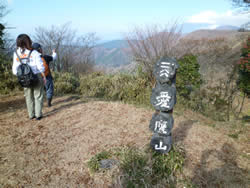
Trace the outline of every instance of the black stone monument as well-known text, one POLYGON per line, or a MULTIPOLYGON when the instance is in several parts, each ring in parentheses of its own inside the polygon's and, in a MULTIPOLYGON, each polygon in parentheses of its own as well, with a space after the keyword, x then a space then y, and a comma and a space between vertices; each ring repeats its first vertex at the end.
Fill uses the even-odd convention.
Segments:
POLYGON ((179 67, 178 62, 173 58, 163 57, 155 64, 153 73, 156 79, 156 85, 152 90, 152 94, 150 100, 151 103, 157 112, 153 114, 149 127, 153 134, 150 144, 153 150, 164 154, 168 153, 171 149, 172 145, 172 140, 171 131, 173 127, 174 121, 172 114, 174 106, 176 103, 176 72, 179 67))

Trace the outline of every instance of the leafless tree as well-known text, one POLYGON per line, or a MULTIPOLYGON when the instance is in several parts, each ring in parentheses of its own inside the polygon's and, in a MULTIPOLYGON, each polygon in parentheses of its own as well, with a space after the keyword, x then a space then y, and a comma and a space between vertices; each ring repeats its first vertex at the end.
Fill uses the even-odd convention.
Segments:
POLYGON ((76 73, 85 72, 92 68, 94 62, 93 57, 93 48, 97 40, 97 38, 94 33, 89 33, 83 36, 78 35, 76 31, 71 28, 69 22, 59 27, 53 25, 48 29, 43 27, 39 27, 35 29, 36 32, 34 37, 34 41, 39 43, 43 46, 45 53, 51 53, 52 49, 56 49, 58 55, 58 59, 53 67, 54 70, 61 71, 75 72, 76 73))
POLYGON ((250 30, 250 21, 247 22, 241 25, 240 29, 237 31, 242 32, 249 32, 250 30))
POLYGON ((2 2, 0 2, 0 22, 1 20, 1 19, 9 13, 9 10, 8 10, 6 5, 2 2))
POLYGON ((153 80, 153 67, 156 62, 163 56, 180 57, 177 51, 178 43, 181 37, 181 32, 182 28, 176 22, 163 27, 158 25, 155 25, 143 27, 136 27, 125 37, 128 43, 131 50, 132 56, 134 61, 139 64, 142 65, 146 72, 147 72, 150 79, 153 80))
POLYGON ((238 9, 241 13, 247 13, 248 15, 249 11, 250 5, 250 0, 230 0, 234 8, 238 9))

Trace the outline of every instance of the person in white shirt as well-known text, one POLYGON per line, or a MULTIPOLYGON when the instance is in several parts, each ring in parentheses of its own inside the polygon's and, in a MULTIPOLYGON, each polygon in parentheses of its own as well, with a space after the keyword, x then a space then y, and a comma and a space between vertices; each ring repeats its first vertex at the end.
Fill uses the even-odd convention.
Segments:
POLYGON ((32 119, 36 118, 36 120, 40 120, 42 118, 43 96, 44 88, 44 84, 46 84, 46 79, 44 74, 45 68, 43 64, 43 62, 41 58, 41 54, 35 50, 33 52, 32 49, 32 42, 29 36, 25 34, 21 34, 16 38, 16 43, 17 49, 13 56, 13 62, 12 71, 14 75, 17 75, 17 70, 21 63, 18 57, 22 58, 27 57, 31 51, 30 58, 30 62, 28 63, 32 70, 34 74, 36 74, 38 78, 38 80, 36 84, 28 88, 24 88, 24 92, 29 118, 32 119))

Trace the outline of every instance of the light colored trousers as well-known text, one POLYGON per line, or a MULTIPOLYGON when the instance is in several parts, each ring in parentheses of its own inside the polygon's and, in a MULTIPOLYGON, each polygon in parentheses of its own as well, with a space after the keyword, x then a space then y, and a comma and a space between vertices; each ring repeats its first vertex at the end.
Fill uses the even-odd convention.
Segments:
POLYGON ((26 104, 28 112, 29 118, 33 118, 34 116, 38 118, 38 117, 42 117, 43 98, 44 96, 44 85, 42 77, 39 73, 38 75, 37 73, 39 80, 35 86, 28 88, 24 88, 24 93, 26 101, 26 104))

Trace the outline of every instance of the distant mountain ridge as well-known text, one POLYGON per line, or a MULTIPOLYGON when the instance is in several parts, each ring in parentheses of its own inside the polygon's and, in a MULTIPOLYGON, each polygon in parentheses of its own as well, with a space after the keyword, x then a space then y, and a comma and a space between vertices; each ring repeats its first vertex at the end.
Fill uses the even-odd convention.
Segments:
POLYGON ((131 62, 131 58, 129 54, 129 47, 127 41, 123 40, 115 40, 107 42, 97 45, 94 50, 95 54, 95 62, 97 66, 106 67, 117 67, 125 65, 127 65, 131 62))
MULTIPOLYGON (((131 53, 129 47, 129 46, 126 40, 114 40, 106 42, 97 45, 94 50, 95 54, 95 62, 97 66, 108 68, 113 68, 130 67, 126 65, 129 65, 132 61, 131 53)), ((232 39, 237 39, 237 36, 241 34, 238 31, 239 28, 234 26, 228 25, 223 25, 225 26, 220 26, 215 29, 211 30, 212 29, 204 29, 196 30, 187 34, 183 35, 183 38, 189 39, 193 39, 210 38, 210 39, 219 37, 224 37, 232 39)))
POLYGON ((129 47, 127 41, 123 40, 113 40, 111 41, 105 42, 97 45, 96 47, 100 47, 108 49, 117 48, 127 48, 129 47))
POLYGON ((230 25, 225 25, 221 26, 216 27, 215 31, 216 30, 234 30, 235 31, 241 29, 239 27, 230 25))
POLYGON ((231 37, 235 36, 238 32, 234 30, 218 30, 204 29, 200 29, 202 30, 197 30, 190 33, 186 34, 184 38, 189 39, 194 39, 209 38, 209 39, 221 37, 231 37))

